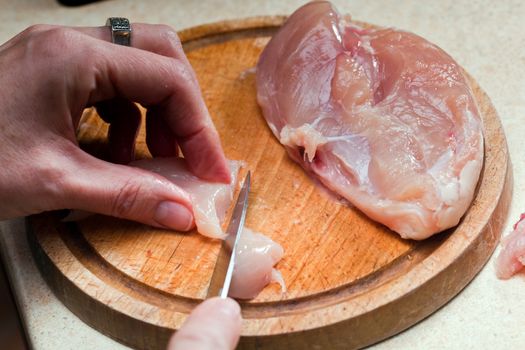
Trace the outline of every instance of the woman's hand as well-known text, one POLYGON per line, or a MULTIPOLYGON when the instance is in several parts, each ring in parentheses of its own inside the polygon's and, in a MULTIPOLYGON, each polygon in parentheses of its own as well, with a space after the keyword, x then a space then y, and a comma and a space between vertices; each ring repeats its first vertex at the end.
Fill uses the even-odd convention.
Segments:
POLYGON ((194 224, 188 193, 161 177, 143 170, 105 162, 82 151, 78 146, 75 134, 83 109, 94 105, 104 120, 111 123, 109 139, 113 159, 122 164, 132 160, 140 113, 132 101, 140 103, 147 108, 147 144, 153 156, 173 156, 179 145, 190 168, 196 175, 209 180, 229 182, 229 173, 219 139, 201 95, 195 75, 185 56, 175 31, 166 26, 135 24, 130 48, 110 43, 110 32, 107 27, 91 28, 70 28, 38 25, 29 28, 0 47, 0 219, 32 214, 48 210, 68 208, 100 213, 128 219, 159 227, 188 231, 194 224))
POLYGON ((241 317, 239 305, 232 299, 222 299, 217 297, 205 301, 196 308, 188 318, 182 328, 172 336, 167 350, 230 350, 235 348, 238 342, 241 329, 241 317))

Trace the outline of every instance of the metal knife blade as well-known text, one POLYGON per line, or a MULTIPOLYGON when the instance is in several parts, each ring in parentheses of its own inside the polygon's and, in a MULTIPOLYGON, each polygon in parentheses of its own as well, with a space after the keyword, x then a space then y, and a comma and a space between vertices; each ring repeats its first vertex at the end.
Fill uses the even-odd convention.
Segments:
POLYGON ((244 225, 245 218, 248 205, 248 196, 250 188, 251 173, 248 171, 234 208, 230 222, 226 231, 227 236, 222 243, 208 290, 207 298, 218 296, 222 298, 227 298, 232 278, 236 255, 235 254, 237 246, 241 236, 244 225), (233 242, 231 250, 227 244, 233 242))

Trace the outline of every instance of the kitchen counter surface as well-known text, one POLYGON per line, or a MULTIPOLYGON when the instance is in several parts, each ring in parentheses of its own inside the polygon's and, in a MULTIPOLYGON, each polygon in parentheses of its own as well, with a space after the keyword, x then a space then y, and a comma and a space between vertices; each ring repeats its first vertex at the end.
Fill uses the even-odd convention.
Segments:
MULTIPOLYGON (((384 26, 392 26, 414 32, 439 45, 455 58, 478 82, 491 98, 500 116, 506 134, 514 170, 514 196, 504 234, 508 233, 521 212, 525 210, 524 181, 525 137, 525 26, 525 4, 521 1, 461 1, 456 0, 432 1, 347 0, 334 2, 342 12, 349 13, 356 19, 384 26)), ((456 297, 433 315, 398 335, 373 346, 372 349, 516 349, 525 347, 525 333, 523 324, 525 281, 521 275, 508 281, 499 281, 494 274, 494 255, 477 277, 456 297)), ((303 1, 250 1, 234 0, 214 1, 210 0, 188 1, 151 0, 147 1, 111 0, 74 8, 63 7, 53 0, 0 0, 0 43, 4 42, 31 24, 38 23, 91 26, 103 25, 108 16, 124 16, 135 22, 164 23, 179 29, 220 20, 260 15, 289 14, 301 5, 303 1)), ((59 302, 44 282, 34 263, 27 244, 23 218, 0 223, 0 251, 14 291, 30 345, 35 349, 122 349, 126 348, 86 325, 59 302)))

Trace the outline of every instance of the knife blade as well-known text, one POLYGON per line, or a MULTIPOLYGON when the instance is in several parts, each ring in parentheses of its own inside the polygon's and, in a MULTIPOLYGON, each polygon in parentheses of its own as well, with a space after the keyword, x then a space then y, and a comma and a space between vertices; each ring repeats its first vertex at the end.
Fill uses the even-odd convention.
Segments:
POLYGON ((215 267, 208 290, 207 298, 218 296, 222 298, 227 298, 233 274, 236 256, 235 252, 243 230, 248 204, 248 197, 250 189, 250 184, 251 176, 250 171, 248 171, 236 202, 229 225, 226 231, 227 235, 223 241, 221 246, 215 267), (233 241, 231 249, 227 244, 233 241))

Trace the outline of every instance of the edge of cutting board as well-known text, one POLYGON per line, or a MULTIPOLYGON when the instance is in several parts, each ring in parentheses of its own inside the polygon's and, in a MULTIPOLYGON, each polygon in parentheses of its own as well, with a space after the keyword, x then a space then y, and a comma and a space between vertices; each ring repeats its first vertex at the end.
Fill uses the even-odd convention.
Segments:
MULTIPOLYGON (((408 257, 385 273, 384 283, 370 286, 368 293, 356 293, 352 286, 337 289, 321 298, 305 298, 272 303, 243 304, 243 312, 246 317, 239 347, 244 349, 301 349, 319 345, 329 348, 349 349, 368 345, 400 332, 434 312, 453 297, 472 280, 489 258, 499 240, 506 218, 512 194, 512 178, 511 165, 505 138, 497 113, 490 100, 473 78, 469 79, 483 118, 485 141, 485 160, 474 204, 451 234, 440 234, 427 245, 420 261, 402 274, 397 273, 414 257, 408 257), (465 229, 467 223, 478 231, 473 233, 465 229)), ((37 264, 45 279, 59 299, 75 314, 94 328, 119 341, 137 348, 158 349, 164 348, 172 332, 180 326, 189 312, 199 301, 149 291, 148 287, 130 278, 107 263, 94 251, 90 251, 82 241, 82 234, 75 234, 75 224, 62 224, 51 212, 28 218, 28 238, 37 264), (168 323, 157 317, 157 313, 170 314, 168 323)), ((285 16, 274 16, 227 21, 199 26, 181 31, 179 35, 186 50, 192 50, 211 44, 252 35, 269 36, 283 23, 285 16)))

